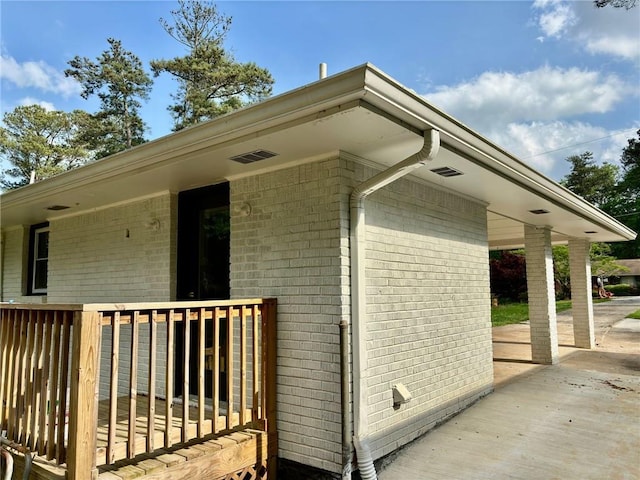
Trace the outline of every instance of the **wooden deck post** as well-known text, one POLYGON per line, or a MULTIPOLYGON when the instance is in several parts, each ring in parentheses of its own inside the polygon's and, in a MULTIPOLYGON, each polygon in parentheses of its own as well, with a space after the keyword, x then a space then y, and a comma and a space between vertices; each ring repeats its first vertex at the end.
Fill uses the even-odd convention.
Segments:
POLYGON ((262 309, 263 363, 263 387, 265 391, 264 402, 263 407, 266 413, 266 424, 268 440, 267 479, 273 479, 277 478, 277 462, 278 448, 277 444, 276 391, 277 379, 276 375, 277 371, 277 304, 275 299, 269 299, 264 302, 262 309))
POLYGON ((100 315, 96 312, 87 312, 75 311, 73 320, 71 372, 67 464, 67 479, 72 480, 86 480, 97 479, 98 472, 96 465, 97 396, 96 389, 99 363, 100 335, 100 315))

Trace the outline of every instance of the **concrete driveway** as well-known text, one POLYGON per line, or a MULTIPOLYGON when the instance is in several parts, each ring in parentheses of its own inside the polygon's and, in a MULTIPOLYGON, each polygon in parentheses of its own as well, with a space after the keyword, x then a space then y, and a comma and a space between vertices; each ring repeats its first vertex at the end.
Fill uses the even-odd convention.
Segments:
POLYGON ((380 470, 378 476, 379 480, 473 480, 477 479, 566 480, 640 479, 640 320, 624 320, 627 314, 640 309, 640 297, 618 297, 607 303, 593 305, 597 346, 593 351, 573 348, 573 337, 570 311, 558 314, 558 329, 561 361, 558 365, 544 366, 531 364, 529 328, 527 323, 494 328, 494 366, 496 391, 457 416, 406 447, 380 470))

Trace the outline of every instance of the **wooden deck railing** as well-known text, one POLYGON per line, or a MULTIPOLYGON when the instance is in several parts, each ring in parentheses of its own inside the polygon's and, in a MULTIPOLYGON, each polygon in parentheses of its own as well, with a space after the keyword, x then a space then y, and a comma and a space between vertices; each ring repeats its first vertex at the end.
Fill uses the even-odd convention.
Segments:
POLYGON ((0 425, 8 438, 61 465, 66 464, 69 480, 91 479, 99 466, 195 439, 236 429, 253 428, 275 433, 275 352, 276 300, 221 301, 123 304, 46 305, 2 304, 0 319, 0 425))

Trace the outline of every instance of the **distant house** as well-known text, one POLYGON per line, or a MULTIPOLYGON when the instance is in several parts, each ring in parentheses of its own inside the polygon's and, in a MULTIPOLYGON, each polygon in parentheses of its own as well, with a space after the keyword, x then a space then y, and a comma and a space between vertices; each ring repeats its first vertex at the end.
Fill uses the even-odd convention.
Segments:
MULTIPOLYGON (((69 454, 57 463, 69 462, 73 478, 85 478, 119 459, 117 435, 124 434, 121 455, 134 461, 140 451, 152 453, 185 440, 209 439, 236 430, 269 430, 270 454, 285 468, 316 468, 332 478, 371 467, 370 462, 393 452, 488 393, 493 387, 488 250, 526 247, 533 362, 554 364, 558 357, 551 243, 568 242, 571 256, 575 344, 588 349, 594 346, 589 243, 630 240, 635 233, 434 106, 374 67, 366 64, 44 181, 2 194, 1 299, 3 303, 3 366, 18 369, 6 351, 32 351, 18 342, 20 331, 32 332, 33 349, 55 347, 47 333, 58 328, 63 339, 66 322, 73 322, 70 402, 94 409, 94 401, 109 401, 109 408, 95 407, 98 422, 106 422, 96 438, 79 437, 93 417, 70 420, 69 454), (273 372, 276 391, 264 391, 263 374, 273 372), (92 366, 100 358, 100 369, 82 368, 84 355, 92 366), (272 333, 266 320, 278 303, 272 333), (107 419, 124 418, 121 433, 107 419), (196 416, 182 408, 191 396, 196 416), (80 446, 99 453, 78 454, 80 446)), ((1 420, 16 440, 50 434, 48 444, 65 444, 47 420, 27 429, 30 409, 27 380, 7 375, 0 394, 5 405, 1 420), (11 387, 23 385, 25 396, 12 397, 11 387)), ((259 440, 252 449, 256 475, 262 476, 264 455, 259 440)), ((217 479, 202 460, 189 477, 217 479)), ((50 393, 45 380, 32 401, 50 393)), ((46 376, 33 359, 33 378, 46 376)))
POLYGON ((620 273, 621 274, 616 275, 618 282, 617 283, 630 285, 636 287, 640 286, 640 259, 619 259, 615 262, 629 269, 629 271, 620 273))

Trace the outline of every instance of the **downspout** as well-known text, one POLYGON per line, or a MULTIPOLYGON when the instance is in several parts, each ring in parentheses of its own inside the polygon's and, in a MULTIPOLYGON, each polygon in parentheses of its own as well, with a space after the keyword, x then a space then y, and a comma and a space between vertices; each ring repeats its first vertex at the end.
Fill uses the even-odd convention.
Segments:
MULTIPOLYGON (((362 480, 375 480, 377 477, 368 446, 368 403, 366 386, 368 374, 366 340, 366 288, 365 261, 366 243, 365 200, 370 194, 408 174, 436 157, 440 144, 439 131, 431 129, 424 132, 424 144, 420 151, 355 187, 350 196, 350 263, 351 285, 352 362, 353 406, 353 441, 356 451, 359 470, 362 480)), ((349 416, 349 407, 348 402, 343 408, 343 441, 349 438, 351 423, 349 416)), ((341 353, 343 365, 349 365, 349 343, 345 340, 341 353)), ((343 464, 343 472, 350 469, 350 445, 343 445, 343 458, 345 451, 349 452, 349 457, 342 459, 349 462, 348 468, 343 464)), ((348 376, 343 375, 343 390, 348 392, 349 386, 348 376)))

